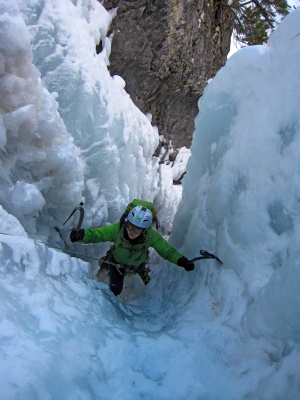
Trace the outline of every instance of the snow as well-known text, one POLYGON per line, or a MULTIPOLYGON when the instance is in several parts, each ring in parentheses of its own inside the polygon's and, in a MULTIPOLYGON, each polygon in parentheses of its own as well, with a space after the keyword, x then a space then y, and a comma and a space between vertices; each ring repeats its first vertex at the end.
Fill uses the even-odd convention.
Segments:
POLYGON ((159 132, 151 123, 151 116, 144 115, 135 107, 126 91, 126 83, 120 76, 111 77, 108 71, 111 38, 106 36, 114 13, 108 13, 97 0, 0 1, 0 161, 1 165, 0 194, 0 365, 1 399, 148 399, 231 400, 235 399, 294 400, 300 397, 299 364, 300 360, 299 219, 300 80, 299 75, 300 43, 300 10, 296 10, 283 21, 265 46, 255 46, 237 51, 209 84, 199 102, 199 110, 191 151, 181 148, 175 162, 162 164, 153 155, 159 141, 159 132), (120 298, 114 298, 106 284, 94 281, 98 258, 105 254, 108 244, 89 245, 71 244, 68 239, 69 229, 78 222, 78 213, 63 227, 62 223, 82 200, 85 204, 84 227, 104 225, 116 221, 127 203, 137 196, 156 203, 161 231, 171 233, 170 242, 189 258, 197 257, 201 248, 220 256, 223 266, 212 260, 197 261, 195 271, 189 273, 163 260, 152 250, 150 255, 151 281, 145 288, 137 276, 126 280, 126 288, 120 298), (95 48, 101 37, 104 50, 97 56, 95 48), (173 184, 184 171, 183 187, 173 184))

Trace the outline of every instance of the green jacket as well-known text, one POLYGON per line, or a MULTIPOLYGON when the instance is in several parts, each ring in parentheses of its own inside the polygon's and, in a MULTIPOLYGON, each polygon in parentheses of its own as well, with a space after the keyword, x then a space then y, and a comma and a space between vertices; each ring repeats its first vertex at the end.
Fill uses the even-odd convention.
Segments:
POLYGON ((156 230, 151 227, 143 235, 139 236, 139 243, 132 245, 129 241, 124 238, 124 231, 125 227, 120 225, 120 221, 110 225, 97 228, 86 229, 84 234, 83 243, 92 243, 109 241, 114 243, 112 251, 114 259, 120 264, 135 267, 137 267, 146 261, 148 257, 148 248, 153 247, 160 256, 174 264, 177 264, 177 260, 183 255, 175 250, 156 230))

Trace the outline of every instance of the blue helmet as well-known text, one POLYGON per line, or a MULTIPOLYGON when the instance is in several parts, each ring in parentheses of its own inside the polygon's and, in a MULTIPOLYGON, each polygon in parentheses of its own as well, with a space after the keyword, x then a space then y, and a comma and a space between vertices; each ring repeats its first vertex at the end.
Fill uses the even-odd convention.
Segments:
POLYGON ((152 222, 152 212, 148 209, 146 207, 140 206, 135 206, 129 213, 127 217, 127 221, 131 224, 141 229, 147 229, 151 226, 152 222))

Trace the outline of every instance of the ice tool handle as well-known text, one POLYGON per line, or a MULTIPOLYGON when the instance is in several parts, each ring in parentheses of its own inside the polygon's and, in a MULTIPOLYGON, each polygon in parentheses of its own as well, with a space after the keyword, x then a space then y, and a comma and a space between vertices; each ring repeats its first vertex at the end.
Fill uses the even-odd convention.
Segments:
POLYGON ((210 253, 205 250, 200 250, 200 254, 201 256, 193 258, 193 259, 189 261, 194 262, 198 260, 207 259, 214 259, 218 261, 219 263, 223 264, 221 260, 216 256, 215 255, 210 253))
POLYGON ((83 209, 84 204, 82 201, 78 206, 74 208, 74 209, 70 215, 67 219, 63 224, 64 225, 66 224, 76 211, 80 211, 80 215, 76 228, 78 230, 80 229, 83 221, 84 215, 84 207, 83 209))

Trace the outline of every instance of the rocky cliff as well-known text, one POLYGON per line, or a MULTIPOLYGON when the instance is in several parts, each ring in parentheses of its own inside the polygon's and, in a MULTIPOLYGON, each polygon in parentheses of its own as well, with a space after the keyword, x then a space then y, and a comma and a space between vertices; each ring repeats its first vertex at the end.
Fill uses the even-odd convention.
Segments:
POLYGON ((100 1, 107 10, 117 7, 117 14, 113 21, 111 29, 113 33, 112 48, 109 68, 112 75, 116 74, 122 76, 126 82, 126 89, 135 104, 144 112, 152 113, 152 123, 158 126, 160 132, 167 140, 171 140, 174 148, 185 146, 190 147, 194 126, 194 119, 198 111, 197 103, 207 83, 224 64, 230 48, 231 28, 231 13, 226 0, 132 0, 128 1, 108 0, 100 1))

